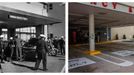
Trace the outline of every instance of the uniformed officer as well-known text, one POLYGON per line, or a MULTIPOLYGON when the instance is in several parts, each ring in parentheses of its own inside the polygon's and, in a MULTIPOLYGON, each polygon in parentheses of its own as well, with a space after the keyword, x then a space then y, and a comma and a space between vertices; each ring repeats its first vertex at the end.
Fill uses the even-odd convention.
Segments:
POLYGON ((64 36, 61 36, 61 39, 59 41, 60 51, 62 55, 65 55, 65 45, 64 36))
POLYGON ((39 39, 37 43, 36 53, 37 55, 37 59, 35 65, 34 70, 36 70, 40 67, 39 66, 42 59, 43 67, 43 71, 46 71, 47 69, 47 58, 48 46, 46 40, 45 42, 46 36, 42 34, 39 36, 39 39))

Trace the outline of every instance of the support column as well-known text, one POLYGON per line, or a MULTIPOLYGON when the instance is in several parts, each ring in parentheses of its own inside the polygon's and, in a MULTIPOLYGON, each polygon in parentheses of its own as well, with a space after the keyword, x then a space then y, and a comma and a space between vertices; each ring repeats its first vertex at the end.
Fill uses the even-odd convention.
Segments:
POLYGON ((50 37, 49 26, 51 25, 47 25, 47 34, 49 34, 48 37, 50 37))
POLYGON ((0 28, 0 35, 2 35, 2 28, 0 28))
POLYGON ((9 40, 10 37, 14 37, 15 35, 15 31, 16 33, 15 28, 11 28, 13 29, 8 29, 8 31, 7 36, 9 40))
POLYGON ((109 40, 111 40, 111 28, 109 26, 109 40))
POLYGON ((107 26, 106 30, 107 32, 107 41, 111 40, 111 28, 107 26))
POLYGON ((37 26, 36 27, 36 36, 37 38, 40 34, 44 34, 44 25, 39 25, 37 26))
POLYGON ((94 14, 89 14, 89 51, 86 51, 86 53, 92 55, 96 55, 102 53, 99 51, 95 50, 95 27, 94 18, 94 14))
POLYGON ((107 25, 106 29, 107 37, 107 41, 109 41, 109 29, 107 25))
POLYGON ((95 29, 94 26, 95 28, 94 21, 94 14, 89 14, 89 41, 90 51, 94 51, 95 49, 95 29))
POLYGON ((46 25, 44 26, 45 32, 44 33, 46 36, 46 40, 47 42, 48 34, 48 26, 46 25))

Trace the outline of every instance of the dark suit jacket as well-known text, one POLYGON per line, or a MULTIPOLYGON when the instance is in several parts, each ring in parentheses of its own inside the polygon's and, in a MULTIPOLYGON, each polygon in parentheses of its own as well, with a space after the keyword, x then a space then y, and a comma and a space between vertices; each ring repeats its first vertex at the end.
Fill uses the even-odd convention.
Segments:
POLYGON ((48 47, 47 42, 41 39, 37 42, 37 49, 36 47, 37 52, 48 52, 48 47))

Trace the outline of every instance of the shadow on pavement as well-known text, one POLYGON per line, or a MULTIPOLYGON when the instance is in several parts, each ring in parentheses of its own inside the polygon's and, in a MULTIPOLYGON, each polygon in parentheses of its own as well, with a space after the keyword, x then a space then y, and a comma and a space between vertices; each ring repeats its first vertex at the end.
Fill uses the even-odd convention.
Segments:
MULTIPOLYGON (((11 63, 14 65, 22 67, 25 67, 29 69, 34 70, 34 67, 31 67, 26 65, 15 63, 11 63)), ((39 69, 37 70, 41 70, 43 69, 39 69)))

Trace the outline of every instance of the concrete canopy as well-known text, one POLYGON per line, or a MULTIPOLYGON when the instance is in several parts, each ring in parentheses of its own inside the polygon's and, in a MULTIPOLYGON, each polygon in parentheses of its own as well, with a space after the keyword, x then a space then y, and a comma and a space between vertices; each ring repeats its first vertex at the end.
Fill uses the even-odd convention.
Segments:
POLYGON ((35 14, 22 11, 14 9, 1 6, 0 7, 0 28, 14 28, 27 27, 41 25, 49 25, 59 23, 60 23, 62 22, 58 19, 56 19, 40 15, 35 14))
POLYGON ((95 15, 95 27, 107 27, 107 26, 111 27, 115 27, 128 26, 134 25, 134 14, 131 14, 119 11, 107 9, 102 8, 98 7, 96 7, 80 3, 69 3, 69 21, 70 27, 84 27, 88 28, 89 22, 88 24, 89 19, 88 21, 88 16, 90 13, 94 13, 95 15))

